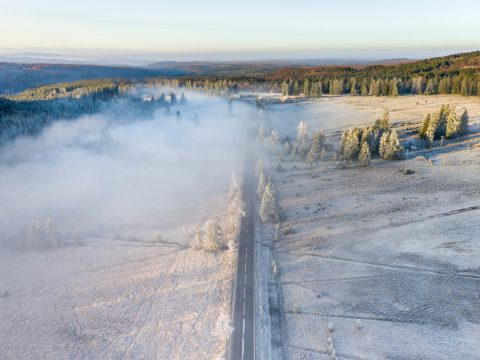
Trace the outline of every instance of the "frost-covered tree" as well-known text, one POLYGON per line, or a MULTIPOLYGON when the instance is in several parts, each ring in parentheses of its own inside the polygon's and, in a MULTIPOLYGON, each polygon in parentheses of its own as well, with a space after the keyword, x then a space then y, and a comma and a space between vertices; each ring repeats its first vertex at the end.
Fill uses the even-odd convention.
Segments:
POLYGON ((262 222, 272 221, 277 223, 280 219, 280 212, 277 203, 276 199, 276 195, 271 182, 269 180, 265 187, 262 195, 260 209, 259 214, 262 222))
POLYGON ((213 219, 209 219, 206 224, 205 228, 204 237, 204 251, 215 252, 220 251, 222 246, 223 240, 223 232, 219 222, 213 219))
POLYGON ((171 105, 175 105, 177 102, 177 97, 175 93, 171 92, 170 97, 170 103, 171 105))
POLYGON ((398 88, 398 83, 397 79, 391 79, 389 83, 389 96, 393 96, 395 97, 399 95, 398 88))
POLYGON ((60 233, 57 228, 55 221, 51 218, 50 218, 46 220, 46 225, 45 230, 46 238, 48 242, 52 248, 57 248, 62 246, 62 238, 60 233))
POLYGON ((356 86, 356 82, 355 78, 352 78, 350 82, 350 95, 352 96, 356 96, 357 94, 356 86))
POLYGON ((359 138, 358 133, 358 129, 352 128, 354 129, 351 129, 347 130, 347 134, 345 138, 345 141, 342 154, 345 160, 347 160, 351 161, 356 159, 358 155, 360 148, 359 138))
POLYGON ((261 198, 265 187, 265 178, 263 170, 259 175, 258 177, 257 192, 258 197, 261 198))
POLYGON ((324 144, 325 138, 323 131, 318 131, 316 132, 315 132, 312 138, 312 143, 309 151, 306 158, 307 163, 311 165, 312 166, 318 162, 320 158, 320 154, 324 144))
POLYGON ((401 159, 403 155, 403 148, 400 144, 398 137, 397 131, 395 129, 391 129, 385 132, 382 136, 380 143, 379 154, 381 158, 389 160, 401 159))
POLYGON ((367 79, 363 79, 361 84, 360 91, 360 95, 363 96, 367 96, 368 94, 367 79))
POLYGON ((431 117, 430 113, 428 113, 425 117, 420 128, 420 129, 419 133, 420 137, 425 138, 430 125, 431 117))
POLYGON ((458 133, 460 128, 460 119, 455 112, 456 111, 449 111, 446 117, 445 134, 446 138, 451 138, 456 137, 458 133))
POLYGON ((284 80, 281 87, 282 91, 282 95, 286 97, 287 96, 289 95, 289 87, 288 83, 284 80))
POLYGON ((343 92, 343 80, 341 80, 335 79, 330 82, 330 94, 333 95, 341 95, 343 92))
POLYGON ((179 104, 181 105, 185 105, 187 104, 187 100, 184 93, 182 92, 179 104))
POLYGON ((327 159, 327 153, 324 146, 323 148, 322 146, 322 150, 320 154, 320 161, 326 161, 327 159))
POLYGON ((321 95, 319 90, 319 86, 318 82, 313 82, 311 88, 310 93, 310 97, 314 98, 318 98, 321 95))
POLYGON ((465 135, 469 133, 468 125, 469 123, 469 118, 468 111, 465 109, 460 118, 460 123, 458 131, 459 136, 460 135, 465 135))
POLYGON ((299 95, 301 90, 300 91, 300 86, 298 82, 299 81, 295 81, 294 86, 294 94, 295 96, 299 95))
POLYGON ((264 127, 262 126, 261 125, 258 129, 258 137, 262 142, 265 137, 265 132, 266 132, 264 127))
POLYGON ((297 127, 297 142, 298 150, 299 152, 302 157, 306 156, 307 152, 308 127, 304 121, 300 121, 300 122, 297 127))
POLYGON ((367 167, 365 166, 370 166, 371 160, 371 155, 369 146, 367 142, 363 142, 361 146, 361 149, 359 155, 359 162, 360 166, 367 167))
POLYGON ((292 151, 292 143, 291 145, 290 141, 286 141, 285 146, 285 153, 288 155, 290 155, 292 151))
POLYGON ((277 130, 273 129, 272 129, 268 140, 270 145, 277 145, 279 137, 278 132, 277 130))
POLYGON ((304 97, 310 97, 310 82, 308 78, 307 79, 306 78, 304 82, 303 91, 304 97))

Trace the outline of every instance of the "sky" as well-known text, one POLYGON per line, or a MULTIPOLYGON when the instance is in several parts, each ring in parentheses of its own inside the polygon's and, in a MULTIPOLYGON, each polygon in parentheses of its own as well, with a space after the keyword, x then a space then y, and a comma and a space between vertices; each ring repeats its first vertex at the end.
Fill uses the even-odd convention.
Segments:
POLYGON ((168 0, 85 0, 77 1, 53 0, 0 0, 0 50, 4 52, 27 51, 38 51, 76 54, 161 56, 165 58, 199 58, 204 57, 257 58, 264 57, 279 58, 390 57, 401 56, 412 57, 480 49, 480 23, 477 18, 480 11, 480 2, 476 0, 405 0, 401 1, 357 0, 316 1, 302 0, 235 0, 168 0))

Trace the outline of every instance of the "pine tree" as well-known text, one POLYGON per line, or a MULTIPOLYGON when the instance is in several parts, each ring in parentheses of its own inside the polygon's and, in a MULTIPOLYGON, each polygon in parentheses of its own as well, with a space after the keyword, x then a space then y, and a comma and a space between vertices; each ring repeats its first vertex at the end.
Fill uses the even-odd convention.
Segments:
POLYGON ((377 130, 386 131, 390 129, 390 117, 389 110, 386 108, 383 113, 381 117, 375 121, 374 126, 374 130, 377 130))
POLYGON ((451 138, 456 137, 459 131, 460 125, 460 118, 456 115, 455 111, 449 111, 446 117, 445 133, 445 137, 447 138, 451 138))
POLYGON ((466 108, 460 118, 460 122, 458 132, 459 135, 465 135, 469 133, 468 125, 469 123, 469 116, 467 111, 466 108))
POLYGON ((425 94, 428 95, 432 95, 436 93, 435 84, 433 79, 431 77, 429 80, 428 78, 427 85, 425 90, 425 94))
POLYGON ((322 161, 322 162, 327 160, 327 153, 325 149, 325 147, 323 147, 321 152, 320 155, 320 161, 322 161))
POLYGON ((467 96, 469 95, 468 80, 467 78, 464 78, 461 84, 460 95, 463 96, 467 96))
POLYGON ((305 98, 310 97, 310 84, 309 79, 305 79, 304 84, 303 93, 305 98))
POLYGON ((401 159, 403 155, 403 148, 400 143, 398 137, 397 131, 395 129, 391 129, 390 134, 388 140, 388 151, 389 159, 401 159))
POLYGON ((175 93, 171 92, 170 97, 170 103, 171 105, 175 105, 177 102, 177 98, 175 93))
POLYGON ((271 145, 275 145, 279 142, 278 141, 279 136, 277 130, 273 129, 272 128, 269 138, 269 144, 271 145))
POLYGON ((373 77, 370 82, 369 91, 368 95, 370 96, 374 96, 375 79, 373 77))
POLYGON ((321 149, 323 148, 323 144, 325 139, 325 136, 322 131, 319 131, 315 132, 312 138, 312 144, 306 158, 307 163, 311 165, 312 166, 318 162, 320 158, 321 149))
POLYGON ((390 79, 389 90, 389 94, 387 95, 395 97, 399 95, 397 81, 396 79, 392 79, 391 81, 390 79))
POLYGON ((379 154, 382 159, 386 159, 388 155, 388 145, 389 131, 385 131, 387 132, 384 132, 380 139, 379 148, 379 154))
POLYGON ((260 209, 259 214, 262 222, 266 222, 270 220, 274 222, 278 222, 280 217, 278 206, 275 197, 275 192, 270 181, 268 181, 265 187, 262 195, 260 209))
POLYGON ((380 79, 379 79, 375 81, 373 85, 372 95, 377 97, 382 95, 382 92, 380 79))
POLYGON ((429 128, 431 117, 430 113, 428 113, 422 123, 419 133, 420 137, 425 138, 428 130, 429 128))
POLYGON ((223 233, 222 229, 220 225, 217 221, 211 219, 207 221, 204 236, 204 250, 211 252, 216 252, 220 250, 222 245, 223 239, 223 233))
POLYGON ((438 93, 441 94, 449 94, 450 90, 449 82, 449 78, 447 77, 445 77, 440 80, 438 88, 438 93))
POLYGON ((282 84, 282 95, 286 97, 287 96, 289 95, 289 90, 288 90, 289 88, 288 83, 284 80, 282 84))
POLYGON ((356 86, 356 82, 355 78, 352 78, 351 81, 350 90, 350 94, 351 96, 355 96, 357 95, 356 86))
POLYGON ((297 140, 298 150, 300 154, 302 157, 306 156, 307 150, 308 129, 306 124, 304 121, 300 121, 299 125, 297 127, 297 140))
POLYGON ((182 92, 179 104, 181 105, 185 105, 187 104, 187 100, 184 93, 182 92))
POLYGON ((318 98, 319 96, 319 91, 318 84, 317 82, 313 82, 311 88, 310 92, 310 96, 313 98, 318 98))
POLYGON ((371 160, 371 155, 369 146, 367 142, 363 142, 361 148, 359 156, 359 162, 360 166, 365 166, 363 167, 370 166, 371 160))
POLYGON ((342 155, 344 156, 344 159, 351 161, 355 159, 358 155, 360 148, 358 133, 358 129, 350 129, 346 131, 348 132, 346 138, 342 155))
POLYGON ((368 95, 367 80, 365 79, 364 78, 361 85, 360 92, 361 96, 366 96, 368 95))
POLYGON ((294 86, 294 95, 296 96, 300 94, 300 86, 298 82, 299 81, 295 81, 294 86))
POLYGON ((263 170, 262 173, 261 171, 258 178, 257 193, 258 197, 260 198, 262 195, 264 190, 265 184, 265 178, 263 170))

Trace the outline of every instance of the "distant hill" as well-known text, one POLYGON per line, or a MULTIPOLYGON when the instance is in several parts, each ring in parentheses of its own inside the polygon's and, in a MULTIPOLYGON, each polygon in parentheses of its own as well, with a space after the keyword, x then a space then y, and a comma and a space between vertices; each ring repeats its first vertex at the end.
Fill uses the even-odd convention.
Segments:
POLYGON ((341 66, 359 66, 363 65, 396 64, 414 61, 407 59, 393 59, 373 61, 367 61, 339 59, 316 59, 294 60, 273 60, 264 61, 229 61, 225 62, 205 61, 187 61, 183 62, 171 61, 165 61, 153 63, 144 67, 146 69, 161 71, 178 71, 190 76, 253 76, 266 75, 281 69, 290 67, 297 68, 317 66, 330 66, 334 65, 341 66))
POLYGON ((171 69, 159 70, 129 67, 98 66, 94 65, 62 64, 25 64, 0 62, 0 94, 13 94, 31 88, 43 85, 87 79, 110 78, 137 79, 156 76, 178 76, 186 74, 180 70, 171 69))
POLYGON ((480 51, 456 54, 446 56, 414 61, 396 60, 367 64, 355 64, 343 66, 321 66, 285 67, 278 69, 267 76, 267 80, 282 80, 287 79, 298 80, 302 80, 306 78, 344 78, 348 76, 359 78, 396 78, 405 80, 415 76, 422 76, 426 78, 432 77, 455 76, 461 73, 477 73, 480 69, 480 51))

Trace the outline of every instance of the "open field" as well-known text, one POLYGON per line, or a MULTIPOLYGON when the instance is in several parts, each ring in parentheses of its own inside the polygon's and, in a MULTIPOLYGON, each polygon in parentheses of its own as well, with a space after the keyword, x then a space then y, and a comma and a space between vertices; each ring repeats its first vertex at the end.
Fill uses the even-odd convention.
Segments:
POLYGON ((195 250, 189 246, 196 230, 211 216, 224 215, 226 207, 225 198, 233 172, 242 173, 244 150, 240 120, 245 115, 240 104, 235 109, 236 118, 227 117, 227 103, 220 99, 190 94, 188 105, 171 107, 171 116, 161 108, 152 120, 127 122, 109 114, 56 123, 34 138, 21 138, 0 150, 0 197, 2 204, 0 214, 0 359, 83 359, 87 358, 118 359, 211 359, 224 358, 227 351, 230 328, 232 284, 236 257, 235 248, 214 253, 195 250), (45 242, 38 224, 45 224, 45 218, 53 218, 63 245, 57 247, 45 242), (181 120, 175 113, 181 110, 181 120))
MULTIPOLYGON (((286 221, 281 224, 279 237, 274 241, 275 227, 263 226, 263 241, 271 241, 272 255, 278 267, 278 274, 270 286, 270 292, 277 287, 280 306, 270 310, 280 325, 283 355, 289 359, 329 359, 332 346, 338 359, 473 359, 478 357, 478 340, 480 336, 480 244, 478 240, 480 212, 480 152, 478 136, 471 135, 465 139, 434 150, 435 166, 423 158, 393 162, 374 160, 371 168, 348 167, 340 170, 333 161, 322 162, 312 170, 307 164, 285 160, 282 164, 285 171, 268 171, 278 192, 279 201, 285 212, 286 221), (400 166, 416 171, 411 176, 400 173, 400 166), (282 232, 290 226, 288 234, 282 232)), ((284 131, 284 136, 294 137, 296 124, 301 120, 307 121, 311 130, 372 123, 385 107, 389 107, 393 122, 412 121, 437 108, 443 103, 455 104, 459 108, 465 106, 471 115, 471 129, 478 129, 480 102, 473 98, 431 97, 410 97, 386 99, 341 97, 330 100, 321 100, 315 105, 285 105, 300 108, 298 116, 292 111, 279 117, 274 115, 281 112, 281 104, 270 115, 270 125, 284 131), (328 102, 326 109, 322 109, 323 102, 328 102)), ((270 155, 267 168, 273 168, 279 158, 270 155)))
POLYGON ((281 137, 295 137, 295 128, 299 121, 305 121, 311 129, 324 129, 327 133, 337 129, 355 126, 371 125, 381 115, 385 108, 389 109, 392 122, 420 122, 427 113, 436 111, 443 104, 450 104, 455 106, 459 109, 465 107, 469 112, 471 123, 480 121, 480 99, 476 97, 466 97, 443 95, 436 96, 411 96, 389 97, 337 96, 325 96, 315 101, 308 101, 295 103, 267 105, 269 111, 268 116, 272 123, 272 127, 277 129, 281 137))

